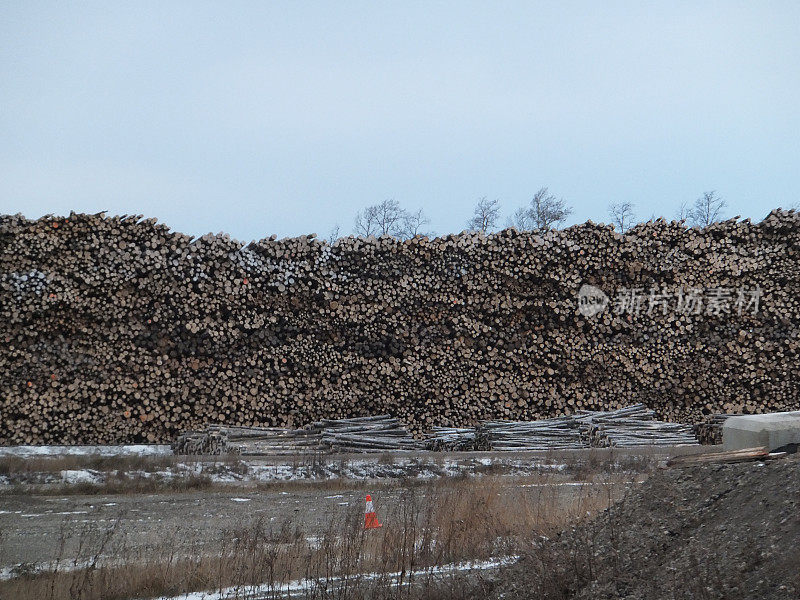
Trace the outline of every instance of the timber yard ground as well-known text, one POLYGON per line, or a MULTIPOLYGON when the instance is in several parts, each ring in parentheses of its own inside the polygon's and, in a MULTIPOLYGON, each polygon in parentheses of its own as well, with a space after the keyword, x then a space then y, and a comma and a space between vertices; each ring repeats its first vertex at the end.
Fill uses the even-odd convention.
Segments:
POLYGON ((695 448, 521 452, 400 453, 191 459, 171 456, 164 446, 104 448, 0 449, 0 599, 52 598, 342 598, 680 598, 797 598, 800 590, 800 560, 796 545, 800 535, 800 462, 794 458, 737 465, 664 468, 668 457, 702 450, 695 448), (372 494, 382 529, 363 531, 364 494, 372 494))

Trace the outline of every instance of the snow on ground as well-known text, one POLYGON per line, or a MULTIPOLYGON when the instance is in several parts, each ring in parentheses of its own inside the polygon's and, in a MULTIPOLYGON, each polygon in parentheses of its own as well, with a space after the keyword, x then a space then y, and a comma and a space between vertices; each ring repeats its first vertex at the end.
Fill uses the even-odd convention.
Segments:
MULTIPOLYGON (((315 589, 326 589, 330 591, 345 581, 340 576, 315 580, 297 580, 281 584, 231 587, 216 591, 194 592, 171 597, 162 596, 157 600, 257 600, 275 597, 276 593, 287 596, 301 596, 315 589)), ((437 576, 461 572, 461 573, 490 570, 506 566, 518 560, 519 556, 505 556, 483 561, 452 563, 439 566, 405 572, 381 573, 365 573, 357 575, 351 575, 346 579, 350 582, 380 581, 383 585, 390 586, 409 585, 414 578, 437 576)))
MULTIPOLYGON (((492 456, 456 456, 422 452, 411 455, 404 454, 307 456, 285 457, 174 457, 173 462, 166 464, 155 462, 148 468, 147 463, 124 472, 125 477, 166 481, 195 476, 205 477, 218 484, 266 483, 290 481, 312 481, 346 479, 389 479, 408 478, 422 480, 465 475, 480 476, 484 474, 522 476, 544 472, 561 472, 567 465, 554 463, 542 457, 497 454, 492 456)), ((0 447, 0 457, 15 457, 21 459, 72 457, 156 457, 173 456, 169 445, 139 444, 135 445, 45 446, 22 446, 0 447)), ((53 472, 42 466, 41 471, 21 470, 0 476, 0 487, 17 484, 48 485, 67 484, 102 484, 121 473, 116 469, 76 469, 53 472)))
POLYGON ((133 445, 79 445, 75 446, 63 445, 35 446, 28 445, 0 447, 0 457, 7 457, 11 456, 22 458, 72 456, 97 456, 108 457, 129 456, 172 455, 171 446, 162 444, 135 444, 133 445))
POLYGON ((88 483, 92 484, 99 483, 101 479, 98 473, 85 469, 79 470, 62 470, 60 473, 61 479, 64 483, 71 484, 88 483))
MULTIPOLYGON (((377 457, 329 457, 311 460, 301 456, 289 461, 270 461, 255 457, 227 458, 216 460, 212 457, 201 460, 175 458, 174 464, 166 465, 154 463, 152 470, 145 467, 127 470, 123 475, 129 479, 145 479, 164 482, 196 476, 207 477, 212 483, 229 485, 299 481, 386 479, 408 479, 427 480, 441 477, 495 475, 524 476, 544 472, 561 472, 567 465, 549 463, 529 458, 503 456, 470 458, 442 457, 435 454, 430 455, 377 457)), ((0 476, 0 486, 19 484, 48 485, 67 484, 101 484, 120 477, 120 471, 116 468, 108 470, 83 468, 52 472, 45 469, 35 472, 27 470, 0 476)), ((0 448, 0 456, 35 457, 79 456, 78 449, 86 456, 92 456, 88 448, 101 449, 100 456, 114 456, 113 452, 146 453, 158 456, 158 446, 28 447, 0 448), (61 449, 68 449, 67 454, 58 454, 61 449)))

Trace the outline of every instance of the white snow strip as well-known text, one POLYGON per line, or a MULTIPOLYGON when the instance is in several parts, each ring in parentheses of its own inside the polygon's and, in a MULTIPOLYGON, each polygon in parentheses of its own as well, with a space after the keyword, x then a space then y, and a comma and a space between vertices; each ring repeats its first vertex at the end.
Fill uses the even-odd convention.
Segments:
POLYGON ((252 500, 249 498, 231 498, 232 501, 237 502, 248 502, 252 500))
MULTIPOLYGON (((329 590, 344 580, 340 577, 315 580, 297 580, 282 584, 247 586, 236 586, 227 588, 214 592, 194 592, 170 597, 162 596, 157 600, 229 600, 234 599, 241 600, 245 599, 256 600, 273 597, 275 593, 289 595, 307 592, 315 588, 322 587, 329 590)), ((440 566, 403 573, 398 572, 390 573, 368 573, 348 576, 348 581, 353 582, 357 580, 368 581, 379 579, 386 581, 390 585, 399 584, 401 574, 406 585, 413 577, 445 574, 449 573, 488 570, 508 565, 518 560, 519 556, 507 556, 484 561, 451 563, 440 566)))
POLYGON ((62 481, 67 484, 88 483, 97 483, 99 480, 97 474, 89 470, 64 470, 60 472, 62 481))
POLYGON ((518 486, 522 488, 535 487, 542 487, 565 486, 595 486, 598 484, 594 482, 553 482, 549 483, 541 483, 525 484, 518 486))
POLYGON ((73 456, 88 456, 97 455, 105 457, 124 456, 172 455, 170 445, 158 444, 134 444, 132 445, 82 445, 78 446, 60 445, 52 445, 36 446, 28 445, 0 447, 0 457, 14 456, 19 458, 73 456))

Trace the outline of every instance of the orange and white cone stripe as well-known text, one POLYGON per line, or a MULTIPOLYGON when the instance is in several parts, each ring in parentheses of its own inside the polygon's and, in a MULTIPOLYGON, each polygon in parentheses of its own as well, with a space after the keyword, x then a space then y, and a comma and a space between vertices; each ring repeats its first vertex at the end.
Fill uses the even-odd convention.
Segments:
POLYGON ((379 523, 375 512, 371 495, 367 495, 366 498, 365 521, 364 529, 370 529, 379 528, 383 525, 379 523))

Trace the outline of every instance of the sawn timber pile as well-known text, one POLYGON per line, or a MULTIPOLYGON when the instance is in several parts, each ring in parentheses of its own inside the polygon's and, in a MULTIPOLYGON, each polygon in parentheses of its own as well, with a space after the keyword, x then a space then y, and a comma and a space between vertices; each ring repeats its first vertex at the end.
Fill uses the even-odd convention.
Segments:
POLYGON ((311 236, 243 244, 220 234, 193 239, 146 218, 78 214, 29 220, 19 216, 0 216, 0 444, 170 441, 180 432, 214 424, 297 428, 318 420, 390 413, 417 434, 434 426, 467 427, 492 419, 528 421, 586 410, 613 410, 639 402, 654 410, 660 420, 691 423, 716 413, 798 410, 798 322, 800 318, 800 215, 775 210, 762 223, 730 220, 700 230, 661 220, 639 225, 624 235, 592 222, 553 232, 504 231, 488 236, 466 233, 433 239, 342 238, 332 246, 311 236), (681 314, 673 310, 618 314, 611 308, 590 318, 579 314, 576 295, 582 284, 593 284, 615 299, 627 287, 675 292, 680 288, 760 288, 763 293, 757 313, 681 314))

